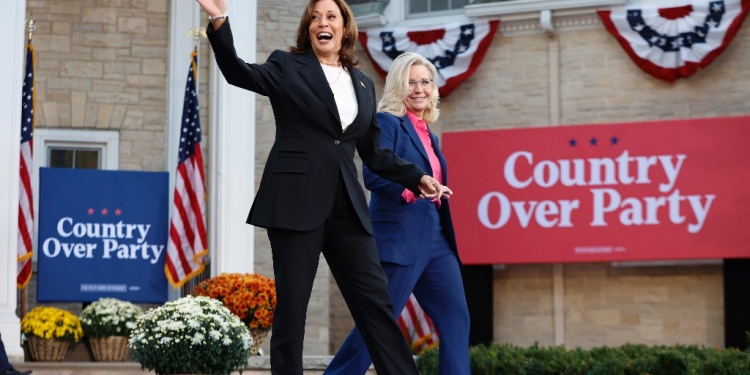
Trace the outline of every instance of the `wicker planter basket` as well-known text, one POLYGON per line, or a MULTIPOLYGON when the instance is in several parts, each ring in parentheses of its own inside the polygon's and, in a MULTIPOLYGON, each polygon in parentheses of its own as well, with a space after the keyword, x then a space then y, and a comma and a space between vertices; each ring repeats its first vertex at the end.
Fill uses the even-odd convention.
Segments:
POLYGON ((260 348, 264 340, 267 336, 271 330, 263 330, 256 328, 249 328, 249 332, 252 338, 253 342, 250 348, 250 355, 257 355, 260 348))
POLYGON ((125 360, 128 350, 127 346, 128 342, 128 338, 120 336, 111 336, 103 338, 90 338, 89 340, 95 360, 99 362, 121 362, 125 360))
POLYGON ((31 335, 28 339, 29 347, 33 360, 43 362, 58 362, 62 360, 68 348, 70 341, 60 341, 56 339, 42 339, 31 335))

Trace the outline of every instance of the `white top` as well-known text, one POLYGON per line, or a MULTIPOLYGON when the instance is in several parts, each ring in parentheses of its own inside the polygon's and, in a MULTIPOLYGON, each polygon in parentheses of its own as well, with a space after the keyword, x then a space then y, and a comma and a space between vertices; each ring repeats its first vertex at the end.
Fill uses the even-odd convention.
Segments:
POLYGON ((335 101, 338 109, 343 131, 354 121, 358 113, 358 104, 351 76, 343 67, 333 67, 321 64, 327 80, 334 95, 335 101))

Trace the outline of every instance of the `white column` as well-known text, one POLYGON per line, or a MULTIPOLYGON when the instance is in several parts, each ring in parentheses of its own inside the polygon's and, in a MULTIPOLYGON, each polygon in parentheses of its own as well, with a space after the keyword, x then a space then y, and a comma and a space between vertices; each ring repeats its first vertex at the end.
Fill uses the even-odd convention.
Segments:
MULTIPOLYGON (((245 90, 228 85, 213 61, 211 72, 211 123, 210 186, 209 192, 210 202, 209 236, 212 276, 227 272, 252 273, 254 268, 254 232, 253 227, 245 223, 248 213, 253 201, 255 188, 255 94, 245 90)), ((245 62, 252 63, 256 61, 256 0, 228 0, 228 9, 237 53, 245 62)))
MULTIPOLYGON (((170 203, 172 198, 178 157, 179 138, 183 108, 186 81, 189 69, 191 55, 194 48, 193 38, 187 38, 190 28, 199 25, 202 20, 205 27, 205 21, 200 19, 200 6, 194 1, 172 1, 170 12, 169 56, 168 61, 169 66, 168 77, 168 122, 166 142, 165 168, 170 174, 170 203)), ((200 57, 207 58, 205 55, 200 57)))
MULTIPOLYGON (((194 47, 194 39, 187 37, 190 29, 195 26, 200 25, 201 21, 205 24, 205 20, 200 19, 200 6, 194 1, 171 1, 170 10, 170 31, 169 35, 168 80, 167 90, 168 98, 167 134, 166 139, 165 170, 169 172, 170 179, 169 190, 169 196, 170 208, 173 200, 175 176, 178 160, 179 137, 181 125, 186 82, 192 54, 194 47)), ((168 291, 168 300, 175 300, 181 296, 181 290, 176 290, 169 286, 168 291)), ((207 58, 205 55, 198 58, 207 58)))
POLYGON ((24 25, 26 0, 11 0, 5 2, 3 9, 9 21, 0 23, 0 43, 8 54, 0 60, 0 210, 0 277, 0 334, 10 361, 23 361, 23 353, 20 343, 20 319, 15 315, 17 294, 16 280, 17 270, 18 205, 19 197, 19 169, 21 102, 24 50, 24 25))

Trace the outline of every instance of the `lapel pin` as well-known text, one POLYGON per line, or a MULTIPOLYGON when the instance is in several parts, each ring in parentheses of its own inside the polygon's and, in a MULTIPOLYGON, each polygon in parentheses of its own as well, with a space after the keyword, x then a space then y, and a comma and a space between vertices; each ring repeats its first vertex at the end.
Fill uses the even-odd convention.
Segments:
POLYGON ((362 81, 360 81, 361 86, 364 88, 366 88, 366 87, 362 81))

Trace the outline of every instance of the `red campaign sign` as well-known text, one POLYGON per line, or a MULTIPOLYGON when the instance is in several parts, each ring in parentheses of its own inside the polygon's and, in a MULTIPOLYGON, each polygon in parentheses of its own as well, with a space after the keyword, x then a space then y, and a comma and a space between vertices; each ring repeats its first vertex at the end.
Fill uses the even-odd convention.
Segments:
POLYGON ((443 133, 443 151, 448 161, 453 219, 461 258, 465 264, 577 262, 750 257, 750 117, 723 118, 601 125, 571 126, 443 133))

